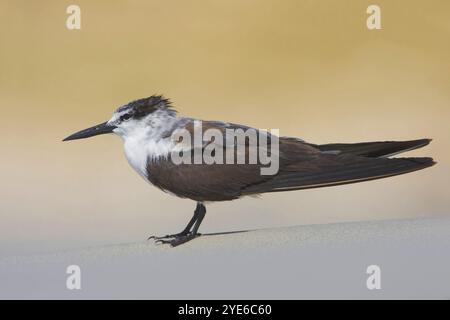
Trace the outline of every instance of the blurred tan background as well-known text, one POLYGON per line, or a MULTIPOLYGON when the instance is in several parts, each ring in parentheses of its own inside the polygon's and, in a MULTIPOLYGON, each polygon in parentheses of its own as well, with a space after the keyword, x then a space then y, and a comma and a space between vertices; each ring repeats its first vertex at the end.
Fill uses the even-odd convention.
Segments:
POLYGON ((12 255, 143 240, 150 235, 179 231, 188 222, 195 205, 192 201, 177 199, 147 185, 126 163, 119 137, 105 136, 63 144, 61 139, 73 132, 108 119, 115 108, 131 100, 159 93, 171 98, 181 114, 206 119, 219 119, 264 128, 279 128, 282 135, 292 135, 317 143, 434 138, 432 146, 408 154, 432 156, 439 162, 434 168, 403 176, 354 185, 270 195, 210 205, 201 231, 209 232, 343 221, 424 217, 447 214, 450 202, 448 183, 450 176, 450 19, 450 4, 447 0, 417 1, 248 0, 83 1, 33 1, 1 0, 0 5, 0 74, 1 150, 0 255, 12 255), (383 30, 369 31, 366 27, 366 7, 373 2, 381 6, 383 30), (81 30, 66 30, 66 7, 74 3, 81 7, 81 30))

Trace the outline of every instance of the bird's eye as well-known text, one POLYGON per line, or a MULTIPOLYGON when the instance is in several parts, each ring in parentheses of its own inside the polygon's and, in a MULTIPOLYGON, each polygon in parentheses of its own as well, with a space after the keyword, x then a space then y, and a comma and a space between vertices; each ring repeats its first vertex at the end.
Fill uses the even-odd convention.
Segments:
POLYGON ((131 114, 125 114, 121 116, 120 119, 121 121, 125 121, 131 118, 131 114))

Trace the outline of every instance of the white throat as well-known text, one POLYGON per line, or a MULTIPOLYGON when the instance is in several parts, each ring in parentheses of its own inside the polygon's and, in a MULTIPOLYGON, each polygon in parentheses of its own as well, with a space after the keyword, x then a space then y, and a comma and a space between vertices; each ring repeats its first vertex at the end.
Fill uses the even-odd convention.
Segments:
POLYGON ((172 131, 178 120, 176 116, 167 113, 162 110, 158 110, 143 119, 136 121, 131 121, 120 128, 116 128, 115 132, 123 138, 125 155, 130 165, 143 177, 147 180, 147 163, 149 159, 167 158, 173 147, 173 143, 170 137, 172 131))

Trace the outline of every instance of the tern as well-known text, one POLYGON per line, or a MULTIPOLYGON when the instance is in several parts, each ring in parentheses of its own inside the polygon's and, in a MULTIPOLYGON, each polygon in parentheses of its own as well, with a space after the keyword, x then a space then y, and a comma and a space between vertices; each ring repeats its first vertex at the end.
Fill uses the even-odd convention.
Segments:
MULTIPOLYGON (((298 190, 347 184, 395 176, 427 168, 435 164, 431 157, 422 157, 391 158, 391 156, 428 145, 432 139, 421 139, 406 141, 381 141, 375 142, 318 144, 310 143, 298 138, 277 136, 277 150, 273 152, 278 157, 277 172, 273 174, 260 174, 263 165, 260 161, 253 163, 175 163, 172 156, 177 152, 198 151, 199 147, 189 143, 183 143, 173 138, 177 133, 182 131, 195 134, 195 123, 201 120, 202 128, 227 136, 229 130, 245 130, 252 129, 259 133, 263 131, 242 125, 219 121, 208 121, 179 116, 169 100, 160 95, 154 95, 149 97, 136 100, 119 107, 108 121, 75 133, 67 137, 63 141, 82 139, 103 134, 114 133, 123 139, 125 155, 132 168, 149 183, 170 194, 196 201, 194 214, 185 228, 181 232, 160 237, 152 236, 156 241, 176 246, 191 240, 201 235, 198 231, 206 212, 205 203, 209 202, 233 200, 246 196, 255 196, 265 193, 298 190)), ((204 151, 212 145, 215 151, 228 147, 221 141, 212 140, 206 143, 202 139, 199 151, 204 151)), ((244 148, 246 155, 265 147, 251 145, 245 139, 244 148)), ((232 140, 236 147, 243 143, 232 140)), ((266 136, 274 137, 268 132, 266 136)))

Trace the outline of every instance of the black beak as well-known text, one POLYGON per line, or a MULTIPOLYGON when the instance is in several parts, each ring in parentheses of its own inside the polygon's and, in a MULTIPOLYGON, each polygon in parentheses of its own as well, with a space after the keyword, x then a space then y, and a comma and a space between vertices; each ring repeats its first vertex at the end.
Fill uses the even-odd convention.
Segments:
POLYGON ((108 125, 107 122, 105 122, 98 125, 82 130, 71 135, 65 138, 63 141, 67 141, 72 140, 81 139, 90 137, 103 134, 112 133, 116 126, 112 125, 108 125))

